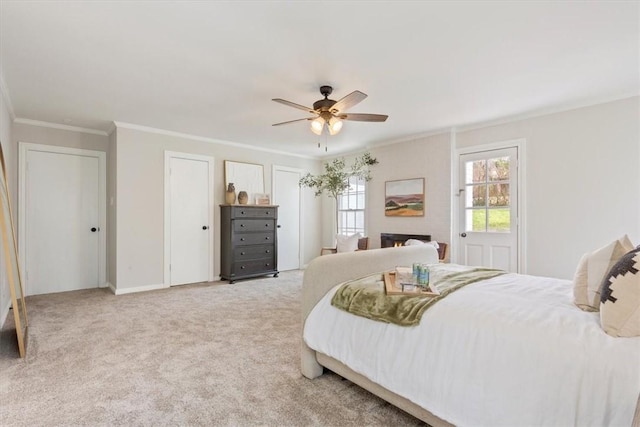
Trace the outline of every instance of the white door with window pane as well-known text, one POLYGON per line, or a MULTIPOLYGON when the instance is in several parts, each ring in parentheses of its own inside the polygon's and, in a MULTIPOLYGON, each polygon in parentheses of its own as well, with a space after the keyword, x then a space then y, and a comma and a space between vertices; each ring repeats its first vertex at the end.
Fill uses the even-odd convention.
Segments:
POLYGON ((518 151, 517 147, 464 154, 460 155, 460 217, 458 253, 458 262, 462 264, 482 266, 514 272, 518 272, 518 246, 517 177, 518 151))
POLYGON ((357 233, 365 234, 365 180, 352 175, 349 179, 349 188, 338 196, 338 234, 351 235, 357 233))

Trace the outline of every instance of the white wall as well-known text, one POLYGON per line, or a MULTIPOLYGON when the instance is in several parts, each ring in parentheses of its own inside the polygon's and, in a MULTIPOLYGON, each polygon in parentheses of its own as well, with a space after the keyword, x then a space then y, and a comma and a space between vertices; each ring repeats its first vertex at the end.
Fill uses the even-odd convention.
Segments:
POLYGON ((380 247, 380 233, 423 234, 429 234, 434 241, 450 242, 450 156, 450 137, 448 133, 416 139, 412 141, 371 149, 371 154, 379 160, 380 164, 374 167, 374 177, 369 183, 367 197, 368 210, 367 219, 367 230, 374 248, 380 247), (421 217, 385 217, 385 181, 411 179, 413 178, 425 178, 425 215, 421 217))
MULTIPOLYGON (((260 164, 264 165, 265 191, 270 192, 272 164, 294 167, 317 173, 320 165, 319 161, 197 140, 124 127, 118 127, 116 141, 117 171, 116 175, 117 198, 115 202, 117 206, 116 220, 117 224, 117 276, 115 281, 118 290, 135 287, 159 285, 164 284, 164 242, 163 238, 164 226, 164 154, 165 150, 213 156, 215 160, 215 182, 214 199, 216 204, 214 230, 219 230, 220 222, 217 204, 224 203, 224 160, 229 160, 260 164)), ((310 190, 305 190, 305 202, 303 223, 305 227, 304 258, 306 264, 319 253, 321 231, 317 225, 321 223, 320 202, 310 190)), ((220 275, 220 244, 219 233, 214 234, 214 275, 220 275)))
MULTIPOLYGON (((451 156, 450 133, 424 137, 392 145, 373 147, 369 151, 380 163, 371 167, 372 180, 367 183, 366 202, 367 206, 366 219, 366 233, 370 240, 370 248, 380 248, 380 233, 421 234, 429 234, 435 241, 450 242, 450 178, 451 156), (425 178, 425 215, 421 217, 385 217, 385 181, 413 178, 425 178)), ((331 198, 323 196, 323 246, 335 245, 335 201, 331 198)), ((344 157, 348 166, 357 157, 363 153, 344 157)))
POLYGON ((640 127, 640 97, 627 99, 523 120, 510 123, 457 133, 456 138, 458 148, 522 138, 526 139, 526 254, 527 274, 571 278, 581 254, 604 245, 626 233, 636 245, 640 243, 640 127))
MULTIPOLYGON (((40 126, 16 122, 13 125, 13 133, 12 135, 17 153, 17 144, 20 142, 34 143, 55 146, 101 151, 107 152, 109 141, 107 136, 103 135, 98 135, 84 132, 40 126)), ((15 160, 16 178, 17 180, 17 156, 15 160)))
MULTIPOLYGON (((5 95, 0 86, 0 138, 7 168, 9 190, 13 196, 14 207, 15 205, 16 184, 15 173, 15 153, 12 142, 12 120, 7 103, 5 99, 5 95)), ((11 301, 9 287, 7 279, 6 268, 3 249, 0 246, 0 329, 2 328, 8 314, 11 301)))

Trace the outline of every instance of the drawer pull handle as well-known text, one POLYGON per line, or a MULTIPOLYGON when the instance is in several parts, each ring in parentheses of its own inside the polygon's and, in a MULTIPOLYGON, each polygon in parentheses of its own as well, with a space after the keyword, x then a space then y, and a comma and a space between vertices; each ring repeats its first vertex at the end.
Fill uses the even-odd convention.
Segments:
POLYGON ((268 236, 264 238, 267 240, 268 240, 271 238, 268 236))
POLYGON ((243 215, 245 214, 245 211, 243 211, 239 212, 243 215))
POLYGON ((269 227, 269 226, 268 222, 266 225, 265 223, 265 227, 269 227))
POLYGON ((239 240, 244 241, 245 241, 245 238, 243 237, 239 240))
POLYGON ((245 252, 242 252, 239 254, 244 255, 245 255, 245 252))
POLYGON ((270 264, 269 263, 265 263, 265 265, 267 268, 270 264))
POLYGON ((244 227, 245 225, 244 224, 240 224, 240 227, 244 227))
POLYGON ((239 268, 244 269, 245 269, 245 266, 244 265, 239 268))
POLYGON ((270 250, 267 250, 264 252, 269 253, 270 253, 270 250))

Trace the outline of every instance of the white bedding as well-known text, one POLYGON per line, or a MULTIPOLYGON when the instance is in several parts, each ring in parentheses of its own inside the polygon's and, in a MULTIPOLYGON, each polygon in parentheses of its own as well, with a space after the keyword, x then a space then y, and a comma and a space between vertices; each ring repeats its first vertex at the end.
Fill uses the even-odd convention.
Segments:
POLYGON ((424 313, 420 326, 403 327, 362 318, 335 308, 330 303, 337 285, 318 303, 306 320, 303 337, 309 347, 336 359, 373 381, 423 407, 443 419, 460 426, 630 426, 640 390, 640 338, 614 338, 606 335, 600 327, 598 313, 583 312, 573 304, 571 281, 512 274, 508 274, 469 285, 438 302, 424 313))

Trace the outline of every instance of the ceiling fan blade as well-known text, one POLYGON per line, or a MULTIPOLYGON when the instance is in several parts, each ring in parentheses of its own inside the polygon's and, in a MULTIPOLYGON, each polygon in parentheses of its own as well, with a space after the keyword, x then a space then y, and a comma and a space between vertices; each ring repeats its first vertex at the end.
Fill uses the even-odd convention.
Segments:
POLYGON ((331 112, 340 112, 344 111, 357 104, 364 100, 368 96, 362 92, 357 90, 347 95, 335 103, 331 108, 331 112))
POLYGON ((314 114, 316 112, 311 108, 282 99, 278 98, 274 99, 271 100, 294 108, 296 108, 314 114))
POLYGON ((271 126, 278 126, 292 123, 302 121, 314 120, 317 117, 308 117, 310 118, 305 118, 288 121, 274 124, 271 126))
POLYGON ((338 116, 340 119, 353 121, 376 122, 385 122, 389 115, 374 114, 356 113, 351 113, 349 114, 339 114, 338 116))

